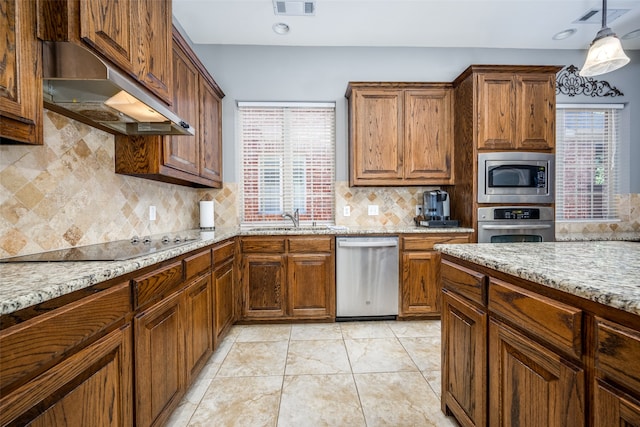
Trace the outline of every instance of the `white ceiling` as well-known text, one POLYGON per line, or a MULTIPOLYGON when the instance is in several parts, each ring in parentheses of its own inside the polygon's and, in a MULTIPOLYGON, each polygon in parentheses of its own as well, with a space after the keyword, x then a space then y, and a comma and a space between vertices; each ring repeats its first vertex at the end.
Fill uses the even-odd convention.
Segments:
MULTIPOLYGON (((573 23, 591 9, 602 9, 602 0, 398 0, 394 1, 376 0, 316 0, 316 16, 283 16, 274 14, 272 0, 173 0, 173 14, 194 43, 202 44, 282 45, 301 46, 396 46, 554 49, 587 49, 600 27, 601 14, 596 16, 596 24, 573 23), (553 40, 552 35, 569 28, 578 29, 574 35, 564 40, 553 40), (287 23, 291 29, 287 35, 277 35, 271 27, 278 22, 287 23)), ((607 5, 608 9, 631 9, 626 14, 608 24, 619 37, 640 28, 640 0, 610 0, 607 5)), ((622 41, 624 49, 640 49, 640 37, 622 41)))

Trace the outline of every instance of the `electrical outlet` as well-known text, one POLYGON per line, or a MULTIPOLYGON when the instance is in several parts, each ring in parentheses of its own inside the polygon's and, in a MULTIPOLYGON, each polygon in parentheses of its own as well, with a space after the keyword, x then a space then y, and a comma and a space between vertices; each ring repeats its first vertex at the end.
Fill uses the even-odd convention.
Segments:
POLYGON ((421 214, 422 214, 422 206, 420 205, 415 205, 415 215, 417 216, 421 214))
POLYGON ((343 209, 343 216, 348 217, 350 216, 351 212, 350 206, 349 205, 345 205, 343 209))
POLYGON ((379 212, 378 205, 368 205, 368 215, 370 216, 374 216, 379 214, 379 212))
POLYGON ((156 219, 156 207, 152 205, 149 208, 149 220, 151 221, 155 221, 156 219))

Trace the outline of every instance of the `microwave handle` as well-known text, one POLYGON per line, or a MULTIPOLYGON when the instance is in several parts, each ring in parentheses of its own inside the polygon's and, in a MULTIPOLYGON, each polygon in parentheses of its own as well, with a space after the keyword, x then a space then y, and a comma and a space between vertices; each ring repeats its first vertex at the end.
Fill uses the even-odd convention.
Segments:
POLYGON ((520 225, 482 225, 481 228, 488 230, 504 230, 527 229, 532 230, 545 229, 549 229, 553 226, 546 224, 534 224, 530 225, 522 224, 520 225))

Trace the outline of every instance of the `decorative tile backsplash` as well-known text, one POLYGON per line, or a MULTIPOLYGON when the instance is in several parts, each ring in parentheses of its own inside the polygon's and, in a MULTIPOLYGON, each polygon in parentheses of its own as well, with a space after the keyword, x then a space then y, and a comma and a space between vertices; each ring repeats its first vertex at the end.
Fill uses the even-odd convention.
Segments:
MULTIPOLYGON (((199 200, 214 200, 215 227, 231 227, 239 225, 238 183, 225 183, 221 190, 203 190, 121 175, 114 174, 114 139, 112 135, 49 111, 45 110, 44 119, 45 146, 0 145, 0 258, 130 238, 134 235, 142 236, 176 232, 199 227, 199 200), (157 221, 148 220, 149 208, 156 205, 157 221)), ((349 187, 347 182, 340 181, 335 184, 336 225, 349 226, 392 226, 412 224, 416 205, 422 205, 422 192, 435 187, 349 187), (378 216, 368 216, 368 205, 378 205, 378 216), (352 210, 349 217, 342 216, 346 205, 352 210)), ((621 221, 606 223, 558 223, 557 238, 563 241, 583 236, 608 238, 640 234, 640 194, 619 195, 621 221)))

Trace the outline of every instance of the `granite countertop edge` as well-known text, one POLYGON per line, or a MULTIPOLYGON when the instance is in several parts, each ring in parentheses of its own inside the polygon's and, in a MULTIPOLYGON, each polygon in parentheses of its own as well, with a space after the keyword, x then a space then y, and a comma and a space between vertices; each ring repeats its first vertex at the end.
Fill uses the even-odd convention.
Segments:
POLYGON ((640 315, 640 245, 636 242, 606 241, 570 241, 564 242, 505 244, 437 244, 434 248, 442 253, 545 286, 634 314, 640 315), (523 246, 515 245, 536 245, 523 250, 523 246))
MULTIPOLYGON (((49 262, 29 263, 0 263, 0 315, 6 315, 47 301, 124 275, 135 271, 184 254, 238 236, 337 235, 402 234, 415 234, 472 233, 474 229, 461 227, 449 228, 434 228, 406 226, 377 227, 373 226, 355 227, 333 227, 320 226, 285 229, 256 229, 235 227, 227 228, 217 228, 214 232, 206 231, 202 233, 202 238, 177 247, 144 256, 122 261, 49 262)), ((200 230, 186 230, 182 234, 199 234, 200 230)))

